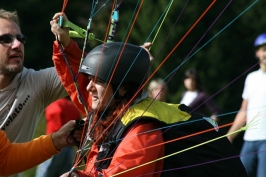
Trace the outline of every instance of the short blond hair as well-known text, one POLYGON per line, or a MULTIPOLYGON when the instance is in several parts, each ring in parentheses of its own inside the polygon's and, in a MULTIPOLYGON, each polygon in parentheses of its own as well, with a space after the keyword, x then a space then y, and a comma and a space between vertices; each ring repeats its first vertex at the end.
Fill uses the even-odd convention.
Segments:
POLYGON ((0 9, 0 18, 1 18, 13 21, 14 22, 19 26, 19 20, 17 11, 7 11, 3 9, 0 9))
POLYGON ((154 89, 158 86, 160 85, 164 87, 164 89, 168 90, 167 89, 167 86, 165 81, 163 79, 159 78, 152 80, 150 83, 148 88, 150 91, 154 89))

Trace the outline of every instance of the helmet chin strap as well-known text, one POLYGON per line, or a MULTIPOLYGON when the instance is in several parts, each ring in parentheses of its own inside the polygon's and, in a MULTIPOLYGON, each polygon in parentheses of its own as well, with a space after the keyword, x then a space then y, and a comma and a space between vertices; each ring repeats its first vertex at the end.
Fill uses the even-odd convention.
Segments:
POLYGON ((113 89, 114 94, 115 92, 114 96, 114 100, 118 100, 120 98, 118 89, 118 85, 116 84, 111 84, 111 85, 113 89))
MULTIPOLYGON (((122 84, 122 86, 121 85, 119 89, 117 84, 112 84, 113 89, 115 92, 114 96, 115 104, 120 104, 124 99, 130 100, 136 91, 139 86, 129 85, 126 86, 122 84), (121 89, 121 87, 124 87, 124 88, 121 89)), ((132 100, 132 102, 130 104, 131 106, 139 102, 148 97, 148 93, 143 90, 132 100)))
POLYGON ((125 99, 127 94, 127 89, 122 89, 125 87, 121 85, 120 85, 119 89, 117 84, 111 84, 114 92, 115 92, 114 97, 115 100, 118 100, 125 99))

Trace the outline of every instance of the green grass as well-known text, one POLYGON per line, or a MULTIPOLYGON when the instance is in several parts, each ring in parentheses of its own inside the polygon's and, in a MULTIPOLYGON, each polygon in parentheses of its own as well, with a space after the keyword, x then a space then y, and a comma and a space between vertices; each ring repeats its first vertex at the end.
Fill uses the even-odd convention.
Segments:
MULTIPOLYGON (((34 138, 38 137, 42 135, 45 135, 46 127, 46 121, 44 116, 43 116, 40 121, 37 128, 35 133, 34 138)), ((35 177, 35 174, 37 166, 35 167, 24 172, 24 173, 23 177, 35 177)))
MULTIPOLYGON (((43 115, 38 125, 34 135, 34 138, 36 138, 42 135, 45 135, 46 133, 45 134, 46 130, 46 120, 44 116, 45 115, 43 115)), ((24 173, 23 177, 35 177, 35 174, 37 166, 35 167, 30 169, 26 171, 24 171, 24 173)), ((84 162, 82 162, 81 165, 81 167, 77 169, 83 169, 84 162)), ((75 146, 76 150, 78 149, 75 146)))
MULTIPOLYGON (((38 137, 42 135, 45 135, 46 123, 45 117, 43 116, 40 121, 35 133, 34 138, 38 137)), ((36 167, 33 168, 28 170, 24 172, 24 173, 23 177, 35 177, 35 175, 36 167)))

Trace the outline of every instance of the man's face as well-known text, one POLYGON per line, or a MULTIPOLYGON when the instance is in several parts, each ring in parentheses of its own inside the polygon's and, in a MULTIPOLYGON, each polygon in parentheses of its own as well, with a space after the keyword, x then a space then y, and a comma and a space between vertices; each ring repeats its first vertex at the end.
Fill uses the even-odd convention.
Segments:
POLYGON ((196 91, 197 89, 197 87, 195 79, 191 78, 186 78, 184 81, 184 85, 188 91, 196 91))
POLYGON ((266 45, 262 45, 262 46, 258 48, 256 52, 256 57, 262 62, 260 63, 266 65, 266 45))
POLYGON ((154 99, 161 101, 165 101, 166 93, 166 89, 165 89, 163 84, 159 84, 154 88, 153 88, 151 92, 152 98, 156 98, 154 99))
POLYGON ((23 68, 24 56, 24 44, 20 42, 17 38, 13 38, 12 42, 7 43, 7 39, 6 41, 1 40, 1 36, 7 34, 9 34, 13 36, 21 34, 21 33, 20 29, 18 25, 12 21, 0 18, 0 74, 7 75, 15 75, 20 72, 21 72, 23 68))

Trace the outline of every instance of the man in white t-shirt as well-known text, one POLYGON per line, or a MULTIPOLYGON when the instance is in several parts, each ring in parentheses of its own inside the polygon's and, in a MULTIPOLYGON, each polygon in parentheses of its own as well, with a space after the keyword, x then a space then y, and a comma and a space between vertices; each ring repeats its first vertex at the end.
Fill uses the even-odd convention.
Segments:
MULTIPOLYGON (((54 67, 48 68, 38 71, 32 69, 28 69, 23 66, 24 60, 24 46, 26 41, 26 37, 22 33, 20 29, 18 17, 16 12, 11 12, 1 9, 0 10, 0 129, 4 131, 11 142, 17 142, 17 143, 30 141, 33 137, 34 133, 46 107, 55 100, 67 96, 67 94, 58 77, 54 67)), ((43 60, 41 53, 35 61, 43 60)))
MULTIPOLYGON (((246 124, 249 124, 249 129, 246 130, 244 136, 244 143, 241 152, 241 159, 245 167, 249 177, 266 177, 266 170, 265 166, 266 162, 266 32, 257 37, 254 43, 255 51, 256 58, 260 61, 260 69, 249 74, 248 75, 245 82, 244 90, 242 95, 243 99, 242 104, 240 110, 236 116, 233 124, 230 129, 228 133, 230 133, 240 128, 246 124)), ((232 142, 237 135, 238 134, 234 134, 227 137, 232 142)))

